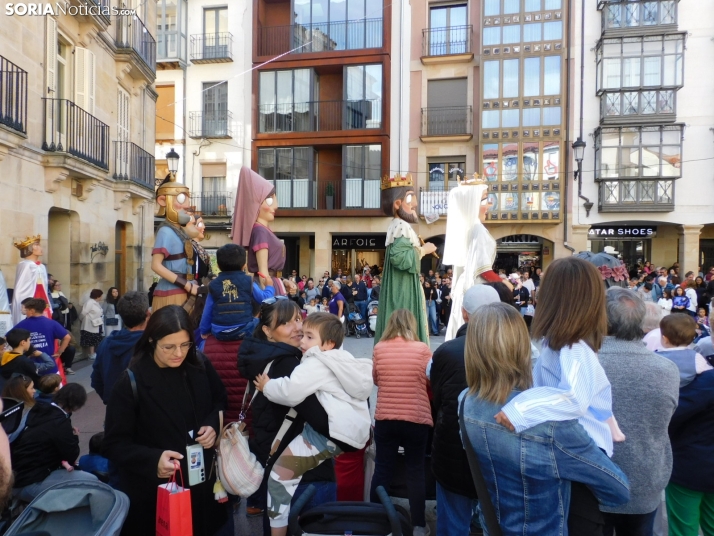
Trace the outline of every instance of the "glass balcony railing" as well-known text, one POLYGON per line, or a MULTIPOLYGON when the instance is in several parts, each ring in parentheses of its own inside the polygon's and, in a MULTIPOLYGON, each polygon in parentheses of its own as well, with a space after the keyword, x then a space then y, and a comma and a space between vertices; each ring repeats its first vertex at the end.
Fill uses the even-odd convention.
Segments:
POLYGON ((263 104, 259 106, 259 133, 294 132, 301 132, 381 128, 382 124, 382 106, 381 99, 342 101, 317 101, 297 103, 273 104, 263 104))
POLYGON ((324 23, 298 24, 284 26, 258 27, 258 56, 272 56, 281 54, 291 51, 296 54, 374 48, 381 48, 383 44, 383 20, 379 18, 324 23))

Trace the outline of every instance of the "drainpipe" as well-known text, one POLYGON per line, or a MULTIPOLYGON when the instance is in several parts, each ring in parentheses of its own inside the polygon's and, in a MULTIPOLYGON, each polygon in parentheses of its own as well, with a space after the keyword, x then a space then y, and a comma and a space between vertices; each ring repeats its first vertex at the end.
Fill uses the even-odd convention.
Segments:
MULTIPOLYGON (((397 173, 402 173, 402 162, 401 158, 402 154, 402 131, 404 124, 402 113, 403 113, 403 81, 404 77, 403 68, 403 63, 404 51, 400 46, 399 63, 399 119, 398 142, 398 166, 397 173)), ((404 34, 404 2, 407 0, 399 0, 400 6, 400 19, 399 24, 400 30, 399 34, 400 42, 403 42, 404 34)), ((410 51, 410 48, 406 49, 410 51)))
MULTIPOLYGON (((569 0, 567 23, 567 31, 568 41, 566 61, 566 143, 566 150, 570 151, 571 140, 570 139, 570 127, 571 81, 570 77, 571 65, 572 24, 572 0, 569 0)), ((575 250, 572 246, 568 245, 568 204, 570 204, 569 191, 569 180, 570 156, 565 161, 563 180, 564 188, 565 207, 563 224, 564 223, 563 231, 564 235, 563 242, 564 247, 574 254, 575 250)))
MULTIPOLYGON (((585 0, 582 0, 581 7, 581 49, 580 96, 579 139, 583 141, 584 93, 584 61, 585 57, 584 50, 585 46, 584 41, 584 30, 585 0)), ((586 217, 588 217, 593 204, 588 198, 582 195, 582 163, 578 162, 578 197, 586 202, 583 205, 586 210, 586 217)))

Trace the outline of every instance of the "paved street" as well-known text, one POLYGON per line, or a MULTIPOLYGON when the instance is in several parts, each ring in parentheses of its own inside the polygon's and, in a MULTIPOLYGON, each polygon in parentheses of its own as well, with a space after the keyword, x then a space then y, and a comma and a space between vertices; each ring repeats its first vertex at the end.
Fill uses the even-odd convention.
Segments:
MULTIPOLYGON (((89 440, 93 434, 102 431, 105 413, 105 407, 97 393, 91 388, 90 379, 93 363, 85 359, 80 361, 76 361, 73 367, 76 374, 67 378, 71 382, 81 383, 87 390, 88 397, 86 406, 72 416, 73 425, 79 429, 81 454, 87 454, 89 440)), ((236 534, 247 535, 260 535, 260 519, 249 519, 245 517, 245 501, 243 501, 235 518, 236 522, 236 534)), ((357 357, 371 357, 374 339, 370 338, 357 339, 353 337, 348 337, 343 347, 357 357)), ((435 501, 427 501, 427 520, 431 527, 433 535, 435 530, 435 501)), ((443 337, 431 337, 431 344, 432 350, 436 349, 444 341, 443 337)), ((370 403, 373 412, 376 404, 376 387, 370 403)), ((401 504, 408 509, 408 502, 404 499, 394 499, 395 503, 401 504)))

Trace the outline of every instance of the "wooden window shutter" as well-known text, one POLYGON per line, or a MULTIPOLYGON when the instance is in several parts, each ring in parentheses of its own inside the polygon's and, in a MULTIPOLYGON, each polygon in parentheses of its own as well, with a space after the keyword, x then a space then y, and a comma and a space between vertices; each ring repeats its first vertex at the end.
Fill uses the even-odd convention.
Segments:
POLYGON ((45 66, 47 82, 47 96, 51 98, 55 97, 56 88, 57 50, 58 44, 57 21, 50 16, 46 16, 46 45, 45 66))
POLYGON ((94 116, 95 98, 95 57, 93 53, 86 48, 76 47, 75 50, 75 104, 94 116))
POLYGON ((126 91, 119 87, 118 92, 117 115, 117 137, 119 141, 130 141, 130 96, 126 91))

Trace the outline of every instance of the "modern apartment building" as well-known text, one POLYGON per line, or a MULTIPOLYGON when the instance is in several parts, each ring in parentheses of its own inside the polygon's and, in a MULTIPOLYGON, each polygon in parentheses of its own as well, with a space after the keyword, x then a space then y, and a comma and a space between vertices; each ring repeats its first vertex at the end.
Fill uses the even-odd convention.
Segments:
MULTIPOLYGON (((575 2, 575 27, 573 57, 579 75, 581 52, 584 57, 582 132, 586 147, 582 164, 582 197, 573 189, 573 224, 570 242, 577 249, 616 251, 627 262, 651 261, 655 265, 669 265, 677 260, 686 272, 702 266, 705 272, 714 264, 714 218, 711 162, 714 139, 714 102, 706 97, 714 91, 714 79, 710 74, 714 3, 671 0, 620 1, 586 2, 584 13, 580 2, 575 2), (584 36, 579 33, 584 16, 584 36)), ((572 111, 574 131, 579 129, 580 99, 576 97, 572 111)), ((573 86, 579 86, 579 76, 574 76, 573 86)))
POLYGON ((253 0, 253 40, 252 167, 264 177, 275 182, 280 208, 273 229, 285 241, 287 257, 286 270, 296 269, 301 274, 360 269, 363 264, 382 264, 388 220, 380 211, 380 177, 395 171, 399 159, 395 157, 394 133, 399 129, 397 102, 405 90, 395 79, 392 50, 396 52, 402 47, 392 41, 393 24, 401 29, 401 18, 392 23, 392 13, 400 11, 400 4, 374 0, 253 0))
MULTIPOLYGON (((3 15, 0 25, 0 181, 4 195, 0 196, 0 265, 9 288, 14 286, 15 268, 20 256, 12 240, 40 233, 48 271, 63 283, 63 291, 76 304, 82 303, 92 288, 118 287, 123 295, 126 290, 148 288, 154 190, 154 112, 156 96, 153 87, 155 76, 155 11, 153 2, 136 3, 134 14, 113 14, 110 9, 121 4, 115 0, 94 0, 80 4, 95 8, 86 14, 55 13, 42 15, 3 15)), ((122 2, 121 7, 134 8, 122 2)))
POLYGON ((250 37, 252 33, 252 6, 246 1, 217 3, 211 0, 158 0, 157 5, 157 70, 156 144, 155 148, 157 182, 168 174, 166 155, 173 148, 180 157, 177 178, 190 187, 193 207, 202 215, 207 226, 207 239, 203 244, 208 248, 215 248, 227 242, 240 167, 250 164, 251 115, 251 74, 250 37))
POLYGON ((531 266, 545 266, 555 258, 571 254, 563 245, 564 201, 567 190, 565 148, 568 140, 566 64, 568 0, 464 0, 451 2, 424 2, 412 4, 409 167, 419 179, 421 213, 425 217, 420 226, 420 235, 434 243, 443 244, 448 192, 462 178, 477 174, 488 181, 490 208, 486 225, 499 244, 495 267, 509 270, 531 266))

